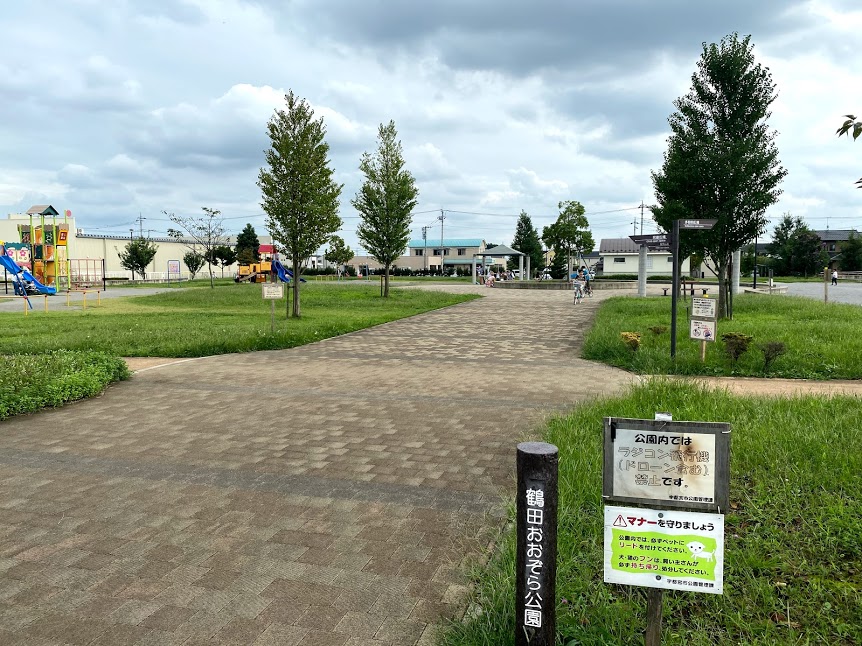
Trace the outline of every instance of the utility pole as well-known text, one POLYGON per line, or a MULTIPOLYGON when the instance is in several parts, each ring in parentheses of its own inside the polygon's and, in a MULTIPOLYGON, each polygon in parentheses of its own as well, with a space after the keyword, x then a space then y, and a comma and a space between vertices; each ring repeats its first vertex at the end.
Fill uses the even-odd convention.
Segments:
POLYGON ((423 273, 427 273, 427 234, 428 226, 422 226, 422 237, 424 242, 424 246, 423 257, 424 258, 423 265, 423 273))
POLYGON ((636 217, 633 221, 633 234, 636 235, 637 235, 638 228, 638 223, 636 217))
POLYGON ((441 224, 441 246, 440 250, 441 266, 440 268, 441 272, 441 277, 443 274, 444 258, 444 254, 445 250, 443 245, 444 237, 444 222, 446 217, 442 208, 441 211, 441 215, 437 218, 441 224))
POLYGON ((642 200, 640 207, 641 213, 641 217, 640 228, 641 234, 643 234, 643 230, 644 222, 643 224, 644 214, 644 204, 642 200))
POLYGON ((143 218, 141 213, 139 211, 139 217, 138 219, 140 231, 140 237, 143 238, 143 220, 147 219, 143 218))

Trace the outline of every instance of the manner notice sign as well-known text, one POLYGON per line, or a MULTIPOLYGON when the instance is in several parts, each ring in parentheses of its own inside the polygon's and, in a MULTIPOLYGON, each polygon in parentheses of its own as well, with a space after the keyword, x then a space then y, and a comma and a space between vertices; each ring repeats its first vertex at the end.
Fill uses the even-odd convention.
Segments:
POLYGON ((723 515, 703 513, 606 506, 604 510, 604 582, 717 594, 723 593, 724 528, 723 515))
POLYGON ((726 508, 729 494, 729 448, 730 426, 724 423, 659 421, 621 418, 605 418, 604 441, 603 494, 604 500, 721 512, 726 508))

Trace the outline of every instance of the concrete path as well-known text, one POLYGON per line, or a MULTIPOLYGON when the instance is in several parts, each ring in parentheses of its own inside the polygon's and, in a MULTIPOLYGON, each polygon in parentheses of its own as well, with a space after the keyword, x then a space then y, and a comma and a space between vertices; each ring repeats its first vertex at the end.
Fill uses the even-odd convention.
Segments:
MULTIPOLYGON (((90 292, 86 294, 86 304, 88 308, 97 307, 98 298, 107 299, 140 296, 145 296, 175 290, 170 288, 147 287, 135 288, 110 287, 101 293, 90 292)), ((67 291, 47 297, 48 312, 82 309, 85 295, 81 292, 72 292, 68 294, 70 305, 67 306, 67 291)), ((0 314, 6 313, 23 315, 24 304, 23 299, 19 298, 0 298, 0 314)), ((29 299, 32 305, 31 314, 35 315, 44 313, 46 298, 40 294, 29 299)), ((9 294, 14 294, 11 284, 8 289, 9 294)), ((0 295, 5 295, 2 287, 0 287, 0 295)))
POLYGON ((433 623, 462 609, 464 585, 459 569, 465 555, 480 554, 499 527, 501 494, 512 494, 514 447, 547 416, 586 398, 617 392, 634 378, 620 371, 578 359, 578 347, 602 293, 575 307, 568 292, 481 290, 487 298, 293 350, 213 357, 143 370, 98 398, 0 424, 0 644, 57 645, 278 644, 282 646, 374 646, 432 644, 433 623))

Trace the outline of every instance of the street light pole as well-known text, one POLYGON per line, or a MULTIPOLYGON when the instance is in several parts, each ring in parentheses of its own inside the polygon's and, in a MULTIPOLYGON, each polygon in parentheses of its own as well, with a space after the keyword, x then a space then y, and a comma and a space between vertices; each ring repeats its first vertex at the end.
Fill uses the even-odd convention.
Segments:
POLYGON ((444 222, 446 218, 442 209, 441 210, 441 215, 437 217, 441 224, 441 242, 440 255, 441 263, 440 270, 441 276, 443 275, 444 261, 444 252, 445 250, 443 245, 444 237, 444 222))

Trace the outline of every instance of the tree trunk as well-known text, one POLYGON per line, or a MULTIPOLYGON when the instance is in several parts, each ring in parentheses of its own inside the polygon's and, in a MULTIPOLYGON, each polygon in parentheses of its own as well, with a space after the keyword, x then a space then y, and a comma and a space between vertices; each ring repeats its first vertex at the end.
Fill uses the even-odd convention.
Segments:
POLYGON ((211 263, 207 262, 210 280, 211 284, 211 288, 214 289, 214 279, 213 274, 212 267, 211 263))
POLYGON ((299 277, 300 259, 296 257, 292 258, 293 270, 292 284, 293 292, 293 317, 300 318, 300 300, 299 277))
POLYGON ((726 317, 727 313, 727 294, 726 290, 727 278, 727 259, 723 257, 717 260, 718 294, 717 319, 722 319, 726 317))
POLYGON ((384 298, 389 298, 389 278, 390 266, 385 264, 384 279, 384 298))

